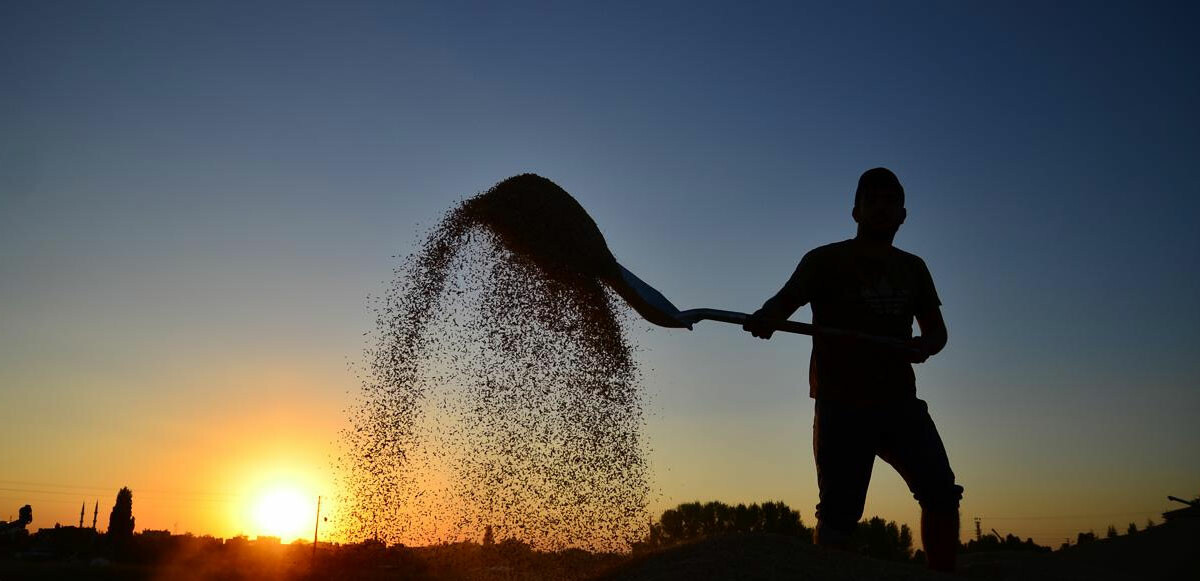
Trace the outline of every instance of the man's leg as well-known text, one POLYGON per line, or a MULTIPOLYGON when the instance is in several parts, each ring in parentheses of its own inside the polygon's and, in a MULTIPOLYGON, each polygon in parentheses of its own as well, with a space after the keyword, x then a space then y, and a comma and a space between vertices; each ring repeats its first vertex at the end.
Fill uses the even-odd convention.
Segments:
POLYGON ((959 512, 957 507, 932 508, 923 506, 921 517, 921 539, 926 552, 927 568, 934 570, 948 572, 954 572, 956 565, 956 556, 959 544, 959 512))
POLYGON ((814 538, 816 545, 848 550, 853 533, 862 514, 875 456, 873 432, 875 427, 854 407, 846 404, 817 400, 813 432, 814 455, 816 462, 820 500, 816 512, 817 523, 814 538))
POLYGON ((959 541, 959 515, 958 508, 963 489, 955 483, 955 477, 950 467, 944 445, 928 412, 925 402, 915 399, 911 404, 897 406, 895 415, 881 439, 880 456, 899 472, 922 507, 921 534, 929 568, 941 571, 954 571, 959 541))

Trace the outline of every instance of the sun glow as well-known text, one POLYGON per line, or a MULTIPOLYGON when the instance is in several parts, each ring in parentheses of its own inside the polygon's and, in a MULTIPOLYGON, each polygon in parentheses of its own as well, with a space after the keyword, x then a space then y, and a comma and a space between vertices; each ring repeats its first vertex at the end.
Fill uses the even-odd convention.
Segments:
MULTIPOLYGON (((312 542, 319 494, 325 499, 321 510, 322 516, 331 514, 335 504, 330 502, 332 486, 327 473, 311 468, 319 465, 323 458, 298 453, 286 444, 267 441, 258 449, 251 449, 224 470, 225 488, 235 492, 238 500, 229 504, 227 527, 221 534, 227 537, 242 535, 253 538, 260 536, 278 537, 285 544, 299 539, 312 542)), ((322 542, 328 540, 332 526, 327 527, 323 518, 320 533, 322 542)))
POLYGON ((285 543, 304 537, 313 524, 315 516, 315 498, 311 499, 294 488, 279 487, 265 491, 255 502, 253 513, 254 523, 259 535, 277 536, 285 543))

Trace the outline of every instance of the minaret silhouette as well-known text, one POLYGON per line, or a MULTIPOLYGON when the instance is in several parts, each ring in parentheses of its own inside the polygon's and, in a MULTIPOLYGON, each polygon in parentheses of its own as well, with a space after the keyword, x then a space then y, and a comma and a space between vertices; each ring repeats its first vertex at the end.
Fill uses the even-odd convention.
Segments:
POLYGON ((93 516, 92 530, 95 530, 96 528, 98 513, 98 500, 96 500, 95 505, 93 516))
POLYGON ((81 510, 78 527, 81 529, 83 528, 83 523, 85 511, 86 502, 82 502, 84 503, 81 503, 81 510))

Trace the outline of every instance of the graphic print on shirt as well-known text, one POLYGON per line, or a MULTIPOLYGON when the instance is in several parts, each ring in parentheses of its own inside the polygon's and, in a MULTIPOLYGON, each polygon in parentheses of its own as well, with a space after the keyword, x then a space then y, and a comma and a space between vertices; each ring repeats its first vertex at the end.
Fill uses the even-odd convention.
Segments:
POLYGON ((912 301, 911 291, 902 285, 890 280, 887 269, 877 263, 858 270, 859 288, 859 298, 875 315, 890 317, 900 317, 909 314, 912 301))

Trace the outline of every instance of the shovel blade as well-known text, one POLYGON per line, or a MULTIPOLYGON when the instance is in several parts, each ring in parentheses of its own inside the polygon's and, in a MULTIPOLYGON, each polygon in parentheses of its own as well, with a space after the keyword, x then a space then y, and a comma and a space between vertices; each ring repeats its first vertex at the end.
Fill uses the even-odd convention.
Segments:
POLYGON ((610 287, 640 315, 647 321, 659 326, 671 328, 684 328, 691 329, 691 323, 680 318, 680 311, 661 293, 643 281, 624 267, 618 264, 620 277, 618 280, 609 280, 610 287))

